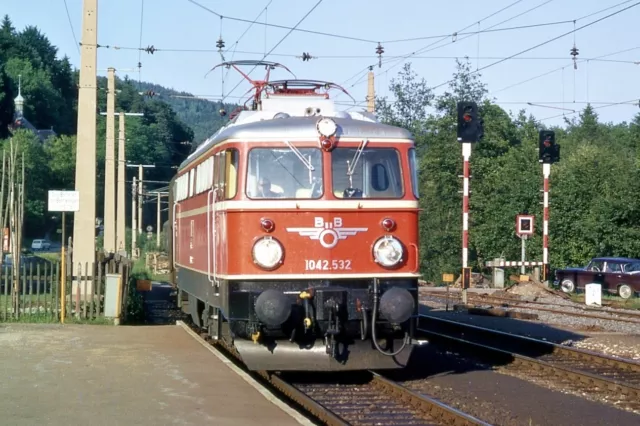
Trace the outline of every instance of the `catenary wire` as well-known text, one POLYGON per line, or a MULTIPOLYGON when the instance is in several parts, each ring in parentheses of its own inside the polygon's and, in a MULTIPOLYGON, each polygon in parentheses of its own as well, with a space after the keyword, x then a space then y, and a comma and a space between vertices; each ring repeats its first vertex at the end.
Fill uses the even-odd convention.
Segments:
POLYGON ((66 0, 63 0, 64 5, 69 24, 75 44, 76 47, 79 54, 80 54, 80 50, 78 40, 76 36, 70 15, 68 7, 67 2, 66 0))
MULTIPOLYGON (((377 43, 378 41, 367 39, 360 38, 317 31, 302 29, 295 27, 289 27, 281 25, 276 24, 272 24, 260 22, 255 22, 255 24, 267 26, 277 28, 283 29, 287 29, 291 31, 295 31, 331 37, 349 40, 365 42, 370 43, 377 43)), ((219 17, 230 20, 242 22, 251 23, 252 21, 245 19, 234 17, 229 16, 225 16, 209 8, 194 0, 186 0, 191 3, 219 17)))
MULTIPOLYGON (((298 26, 321 4, 323 0, 319 0, 296 24, 296 25, 287 32, 262 58, 261 60, 263 60, 279 46, 293 31, 298 26)), ((231 94, 242 82, 242 78, 234 87, 229 93, 222 98, 221 102, 225 100, 227 96, 231 94)), ((255 66, 245 75, 249 76, 257 66, 255 66)))

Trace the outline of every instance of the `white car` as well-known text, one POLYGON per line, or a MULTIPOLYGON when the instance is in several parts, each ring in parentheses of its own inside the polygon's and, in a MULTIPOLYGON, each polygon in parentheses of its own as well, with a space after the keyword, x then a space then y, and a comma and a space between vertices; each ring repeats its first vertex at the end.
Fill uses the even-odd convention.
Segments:
POLYGON ((32 241, 31 249, 35 251, 42 250, 48 250, 50 247, 50 242, 46 240, 42 239, 36 239, 32 241))

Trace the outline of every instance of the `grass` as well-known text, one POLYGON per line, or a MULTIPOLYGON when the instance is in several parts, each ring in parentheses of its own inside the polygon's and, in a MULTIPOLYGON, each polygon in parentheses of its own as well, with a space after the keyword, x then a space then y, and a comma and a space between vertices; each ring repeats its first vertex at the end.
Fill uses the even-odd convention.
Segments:
MULTIPOLYGON (((60 323, 59 317, 50 313, 46 314, 23 314, 18 319, 12 318, 7 318, 7 320, 0 320, 0 323, 9 324, 25 324, 29 323, 36 324, 56 324, 60 323)), ((102 317, 91 319, 80 319, 73 317, 65 318, 65 324, 101 325, 113 325, 113 319, 102 317)))
POLYGON ((53 263, 60 262, 61 258, 61 254, 59 253, 34 253, 35 256, 46 260, 53 263))
MULTIPOLYGON (((603 294, 602 299, 603 302, 609 302, 615 307, 627 309, 636 309, 640 310, 640 297, 632 297, 626 300, 623 299, 618 296, 603 294)), ((579 294, 571 293, 571 298, 574 302, 579 303, 585 303, 585 297, 583 293, 579 294)))

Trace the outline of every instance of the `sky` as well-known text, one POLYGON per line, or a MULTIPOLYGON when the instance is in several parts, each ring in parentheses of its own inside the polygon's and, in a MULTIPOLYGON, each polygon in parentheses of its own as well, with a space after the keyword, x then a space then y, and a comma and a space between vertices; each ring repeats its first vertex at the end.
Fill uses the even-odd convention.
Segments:
MULTIPOLYGON (((388 86, 405 62, 438 93, 442 93, 455 70, 455 58, 468 56, 474 70, 478 69, 496 103, 514 113, 523 108, 548 125, 562 124, 564 116, 572 118, 590 101, 604 122, 630 121, 639 111, 640 88, 637 83, 640 68, 640 45, 635 28, 640 20, 640 5, 593 24, 589 24, 612 13, 640 2, 617 0, 480 0, 474 2, 354 0, 323 0, 316 6, 319 0, 98 0, 98 44, 105 46, 98 50, 98 75, 105 75, 108 67, 115 67, 117 75, 147 81, 208 98, 236 102, 251 87, 245 81, 231 91, 241 79, 237 73, 210 69, 222 61, 215 42, 221 37, 225 41, 226 60, 261 59, 270 52, 265 60, 283 63, 299 78, 331 81, 344 86, 357 102, 356 107, 346 95, 334 96, 344 109, 365 107, 367 66, 374 64, 376 96, 388 95, 388 86), (268 26, 259 23, 292 27, 302 21, 296 28, 360 39, 354 40, 268 26), (576 70, 570 55, 574 42, 579 51, 576 70), (383 45, 382 66, 378 67, 377 42, 383 45), (589 26, 538 47, 534 47, 585 25, 589 26), (138 50, 152 45, 158 50, 152 55, 138 50), (298 57, 307 52, 316 58, 304 62, 298 57), (530 27, 500 31, 474 32, 524 26, 530 27), (531 47, 529 52, 506 59, 531 47), (240 18, 249 22, 234 21, 230 18, 240 18)), ((78 43, 82 34, 82 0, 0 0, 0 12, 9 15, 18 30, 30 25, 37 26, 78 69, 80 64, 78 43)), ((292 78, 285 70, 272 71, 272 79, 292 78)), ((263 79, 264 69, 256 69, 250 76, 263 79)))

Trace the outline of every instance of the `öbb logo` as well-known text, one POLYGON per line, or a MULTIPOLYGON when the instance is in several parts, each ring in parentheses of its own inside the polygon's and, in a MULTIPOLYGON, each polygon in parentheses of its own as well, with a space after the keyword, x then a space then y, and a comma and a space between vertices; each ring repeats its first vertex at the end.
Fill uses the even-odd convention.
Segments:
POLYGON ((296 228, 286 228, 287 232, 297 233, 302 236, 310 238, 312 240, 318 240, 323 247, 330 249, 334 247, 338 244, 339 240, 343 240, 350 236, 356 235, 359 232, 364 232, 368 230, 368 228, 347 228, 343 227, 343 219, 339 217, 335 217, 332 222, 328 221, 327 222, 321 217, 314 217, 314 227, 296 228))

